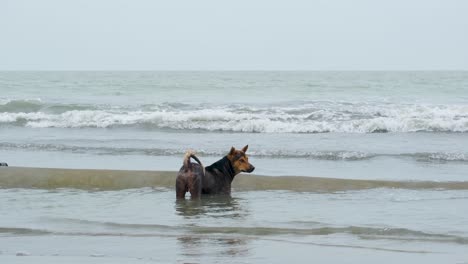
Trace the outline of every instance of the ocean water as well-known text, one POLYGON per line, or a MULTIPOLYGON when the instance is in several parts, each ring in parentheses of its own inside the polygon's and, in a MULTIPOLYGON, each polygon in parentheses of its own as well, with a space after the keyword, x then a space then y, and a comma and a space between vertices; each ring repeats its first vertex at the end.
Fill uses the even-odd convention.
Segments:
MULTIPOLYGON (((204 164, 208 165, 225 155, 232 145, 240 149, 248 143, 250 162, 256 166, 255 174, 270 176, 297 176, 370 180, 451 182, 468 180, 468 72, 0 72, 0 162, 7 162, 10 166, 91 169, 177 171, 186 149, 195 149, 204 164)), ((108 191, 69 189, 0 189, 0 257, 9 263, 38 262, 142 262, 195 263, 218 262, 239 263, 328 262, 332 263, 390 261, 437 263, 468 263, 468 191, 464 188, 396 188, 346 189, 347 181, 339 191, 234 190, 231 198, 212 198, 200 201, 176 202, 173 189, 150 186, 146 188, 108 191)), ((243 173, 238 178, 251 176, 243 173)))

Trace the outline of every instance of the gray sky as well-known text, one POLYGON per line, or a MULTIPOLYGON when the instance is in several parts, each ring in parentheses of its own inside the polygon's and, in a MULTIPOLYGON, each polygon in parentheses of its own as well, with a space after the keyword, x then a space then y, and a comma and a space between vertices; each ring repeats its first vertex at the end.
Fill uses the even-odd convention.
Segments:
POLYGON ((137 0, 120 1, 116 0, 0 0, 0 70, 468 70, 468 0, 334 0, 312 1, 286 0, 282 1, 268 0, 169 0, 165 1, 137 0))

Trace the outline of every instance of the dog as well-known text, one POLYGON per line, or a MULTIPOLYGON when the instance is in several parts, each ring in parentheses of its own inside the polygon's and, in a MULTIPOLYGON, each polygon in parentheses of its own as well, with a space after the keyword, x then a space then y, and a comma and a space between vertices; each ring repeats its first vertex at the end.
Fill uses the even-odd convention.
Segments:
POLYGON ((249 163, 247 154, 245 154, 248 148, 247 144, 242 150, 237 150, 232 146, 228 154, 221 159, 209 166, 204 167, 193 151, 190 150, 185 154, 182 166, 178 173, 176 180, 176 196, 179 200, 185 198, 185 193, 190 192, 192 199, 199 198, 203 195, 231 195, 231 184, 235 176, 241 172, 246 172, 250 173, 254 171, 255 167, 249 163), (192 158, 198 163, 193 163, 189 160, 192 158))

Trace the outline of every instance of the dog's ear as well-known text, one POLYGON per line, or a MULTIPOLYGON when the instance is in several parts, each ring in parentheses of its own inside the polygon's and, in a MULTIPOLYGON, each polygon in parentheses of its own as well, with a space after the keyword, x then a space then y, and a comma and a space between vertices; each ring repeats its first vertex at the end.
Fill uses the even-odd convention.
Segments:
POLYGON ((248 145, 246 145, 246 146, 242 148, 242 150, 245 154, 248 148, 248 145))
POLYGON ((233 147, 232 146, 228 155, 231 156, 235 154, 235 148, 233 147))

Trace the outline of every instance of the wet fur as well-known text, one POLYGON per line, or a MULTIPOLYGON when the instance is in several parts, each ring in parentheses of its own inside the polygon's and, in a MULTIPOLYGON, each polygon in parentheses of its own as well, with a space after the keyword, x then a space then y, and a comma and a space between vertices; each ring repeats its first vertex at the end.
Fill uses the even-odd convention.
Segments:
POLYGON ((184 198, 186 192, 190 192, 192 198, 198 198, 201 194, 202 182, 202 178, 205 172, 203 165, 200 161, 195 155, 194 151, 188 151, 185 155, 183 165, 179 171, 176 180, 176 194, 177 198, 184 198), (192 163, 190 158, 192 158, 198 163, 192 163))
POLYGON ((176 181, 176 198, 184 198, 186 192, 190 192, 192 198, 198 198, 202 195, 230 195, 231 191, 231 184, 235 176, 241 172, 251 172, 256 168, 248 162, 248 156, 244 153, 248 150, 248 145, 241 150, 236 150, 233 146, 229 152, 230 153, 211 165, 204 168, 199 160, 192 151, 187 152, 184 158, 183 165, 179 171, 176 181), (189 162, 192 157, 197 163, 189 162))

